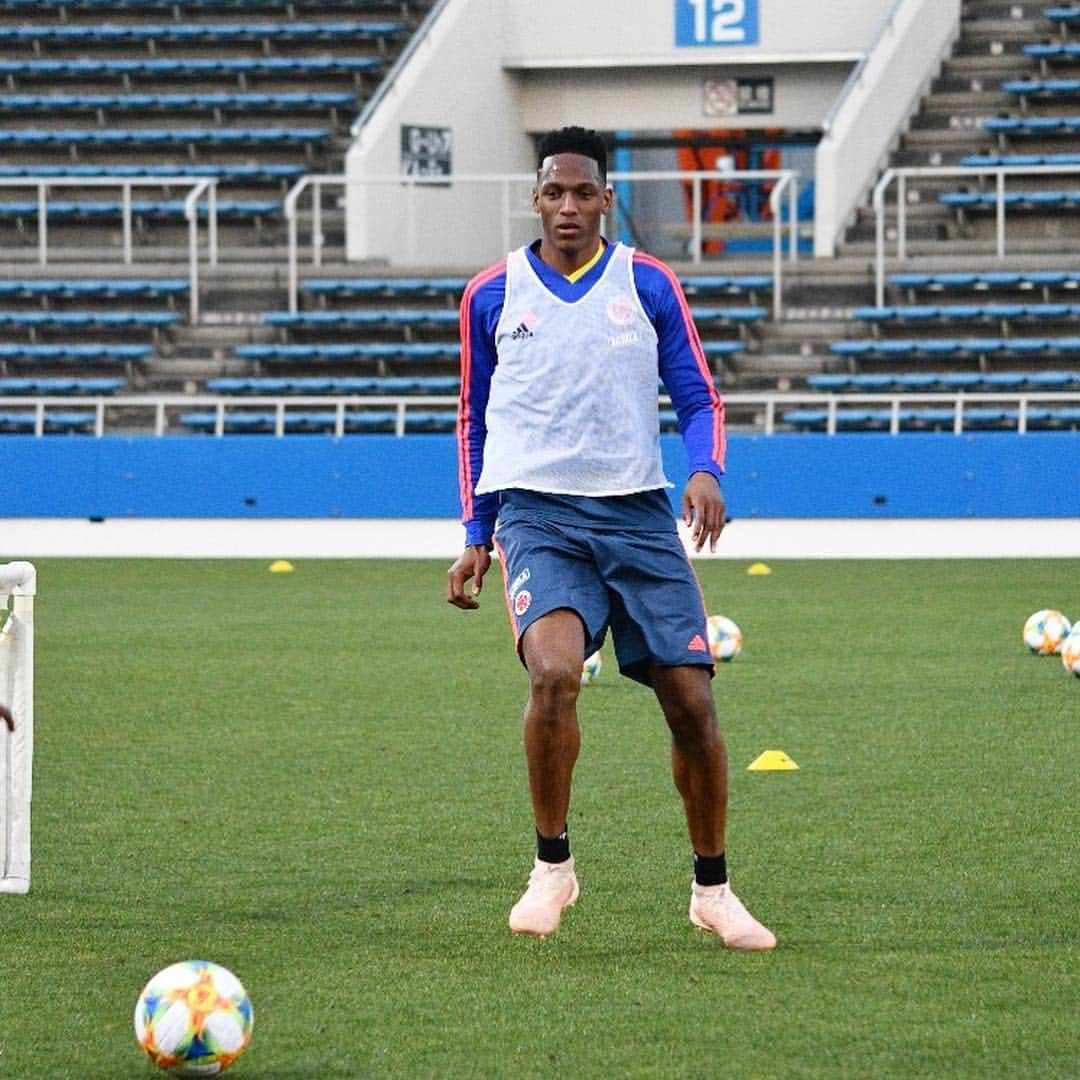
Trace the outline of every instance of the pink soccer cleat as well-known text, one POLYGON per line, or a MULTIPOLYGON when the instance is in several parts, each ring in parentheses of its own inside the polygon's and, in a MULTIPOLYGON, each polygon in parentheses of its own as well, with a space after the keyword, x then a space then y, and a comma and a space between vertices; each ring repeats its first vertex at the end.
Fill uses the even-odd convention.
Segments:
POLYGON ((728 948, 751 951, 772 950, 776 945, 776 939, 773 933, 751 916, 744 906, 731 890, 729 884, 703 886, 693 883, 692 888, 689 916, 691 922, 704 931, 717 934, 728 948))
POLYGON ((562 863, 548 863, 537 858, 529 878, 528 888, 512 909, 509 916, 509 924, 513 934, 528 934, 542 939, 558 930, 562 911, 575 903, 580 892, 574 869, 574 860, 572 856, 562 863))

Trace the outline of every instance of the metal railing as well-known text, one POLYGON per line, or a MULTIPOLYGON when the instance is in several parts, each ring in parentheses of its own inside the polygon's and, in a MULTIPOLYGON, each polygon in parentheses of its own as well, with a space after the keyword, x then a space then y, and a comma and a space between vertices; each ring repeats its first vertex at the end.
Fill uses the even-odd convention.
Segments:
POLYGON ((36 191, 37 261, 40 266, 49 265, 49 201, 54 188, 115 188, 121 191, 121 227, 122 233, 121 256, 124 265, 132 265, 134 261, 134 217, 132 192, 135 187, 178 187, 190 189, 184 199, 184 217, 188 224, 188 252, 190 295, 190 319, 193 324, 199 321, 199 300, 198 289, 199 267, 198 202, 205 194, 207 210, 207 261, 210 266, 218 265, 217 177, 42 177, 29 176, 16 178, 0 178, 0 188, 29 188, 36 191))
MULTIPOLYGON (((346 434, 348 409, 378 409, 395 412, 395 435, 405 436, 408 409, 442 409, 452 416, 458 402, 458 395, 385 395, 281 396, 186 394, 164 395, 121 395, 102 396, 0 396, 0 409, 34 415, 34 435, 44 436, 48 412, 93 411, 93 436, 113 433, 107 414, 110 410, 125 410, 124 422, 115 428, 115 434, 151 433, 156 436, 190 433, 174 414, 193 410, 214 411, 214 436, 225 435, 227 417, 257 410, 274 412, 274 435, 285 436, 287 414, 318 409, 334 413, 334 424, 327 434, 340 437, 346 434), (131 417, 142 411, 148 420, 136 425, 131 417)), ((964 423, 967 407, 991 406, 1016 409, 1015 432, 1027 433, 1030 409, 1042 405, 1080 407, 1080 391, 907 392, 833 393, 791 391, 724 394, 730 431, 746 431, 771 436, 793 428, 784 426, 783 411, 794 407, 820 408, 826 412, 825 434, 837 433, 839 410, 854 406, 890 411, 889 434, 901 434, 904 410, 924 406, 946 406, 953 411, 949 429, 957 435, 973 430, 964 423)), ((671 407, 668 397, 660 396, 661 408, 671 407)))
POLYGON ((884 306, 886 245, 886 191, 896 181, 896 260, 902 262, 907 259, 907 192, 909 179, 958 178, 974 179, 992 175, 994 179, 995 201, 995 254, 999 259, 1006 256, 1006 177, 1035 177, 1057 175, 1080 176, 1080 165, 1040 165, 1036 166, 952 166, 930 167, 892 167, 885 170, 873 190, 872 203, 875 219, 875 302, 878 307, 884 306))
MULTIPOLYGON (((403 232, 407 238, 415 233, 414 194, 418 188, 475 183, 495 187, 501 216, 501 250, 490 253, 493 261, 511 249, 513 220, 536 217, 529 205, 515 205, 513 187, 530 191, 536 180, 532 174, 483 174, 427 177, 402 175, 353 177, 342 174, 316 174, 303 177, 288 191, 282 206, 287 225, 289 311, 295 313, 299 308, 300 245, 299 228, 299 207, 301 196, 311 192, 311 266, 322 266, 325 237, 323 231, 323 191, 326 186, 343 188, 383 185, 409 189, 403 232)), ((691 222, 668 222, 669 227, 687 230, 690 262, 701 265, 710 225, 702 220, 704 182, 772 182, 768 200, 771 216, 774 318, 782 317, 782 271, 785 234, 788 239, 788 261, 797 261, 799 236, 798 197, 799 172, 792 170, 756 170, 726 171, 692 171, 614 172, 608 174, 610 184, 662 181, 691 184, 691 222), (783 221, 784 199, 788 206, 788 222, 783 221)), ((605 221, 605 233, 613 235, 617 206, 613 206, 605 221)), ((737 234, 739 222, 724 227, 737 234)))

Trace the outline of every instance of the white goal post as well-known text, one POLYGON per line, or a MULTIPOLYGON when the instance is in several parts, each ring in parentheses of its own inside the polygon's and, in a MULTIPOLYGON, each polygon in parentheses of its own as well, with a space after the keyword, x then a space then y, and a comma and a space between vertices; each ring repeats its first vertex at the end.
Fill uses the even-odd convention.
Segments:
POLYGON ((0 563, 0 703, 11 712, 15 729, 9 732, 6 722, 0 722, 0 893, 26 894, 30 885, 30 821, 33 739, 34 602, 36 593, 36 569, 28 562, 0 563))

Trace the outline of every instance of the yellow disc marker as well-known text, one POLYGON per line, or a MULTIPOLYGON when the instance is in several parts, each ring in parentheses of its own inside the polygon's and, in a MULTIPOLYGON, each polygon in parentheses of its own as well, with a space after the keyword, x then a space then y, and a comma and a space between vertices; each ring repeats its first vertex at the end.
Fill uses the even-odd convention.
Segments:
POLYGON ((770 750, 762 753, 748 766, 748 771, 783 771, 798 770, 799 766, 782 750, 770 750))
POLYGON ((755 562, 748 567, 746 573, 751 576, 766 576, 772 573, 771 567, 762 562, 755 562))
POLYGON ((278 559, 269 566, 270 573, 288 573, 294 570, 293 564, 287 560, 283 559, 278 559))

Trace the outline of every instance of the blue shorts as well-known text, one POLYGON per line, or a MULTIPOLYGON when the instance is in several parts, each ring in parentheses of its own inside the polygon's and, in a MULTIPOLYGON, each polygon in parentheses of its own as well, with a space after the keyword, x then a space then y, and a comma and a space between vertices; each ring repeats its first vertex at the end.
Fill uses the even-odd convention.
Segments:
POLYGON ((499 524, 495 539, 503 569, 507 605, 520 656, 522 635, 534 621, 557 609, 570 609, 580 616, 586 631, 586 657, 601 647, 610 626, 621 673, 650 686, 649 665, 714 667, 707 643, 707 615, 701 589, 676 531, 634 532, 585 529, 553 521, 515 521, 499 524))

